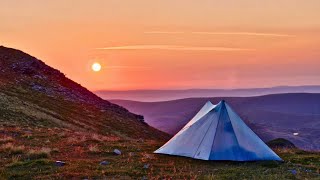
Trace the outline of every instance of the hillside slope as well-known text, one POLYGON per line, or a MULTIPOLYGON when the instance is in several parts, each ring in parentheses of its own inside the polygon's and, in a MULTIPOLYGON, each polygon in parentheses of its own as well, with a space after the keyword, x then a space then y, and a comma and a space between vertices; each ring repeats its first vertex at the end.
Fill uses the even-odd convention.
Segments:
POLYGON ((311 150, 320 150, 320 94, 295 93, 297 94, 281 94, 252 97, 237 97, 215 98, 193 98, 170 101, 148 103, 146 102, 140 102, 120 100, 115 100, 111 101, 127 108, 132 112, 144 115, 147 123, 163 131, 174 134, 182 128, 199 110, 208 100, 212 101, 214 103, 218 103, 221 99, 225 99, 244 120, 263 140, 267 141, 280 137, 288 139, 301 148, 311 150), (292 134, 296 132, 300 133, 297 137, 292 134))
POLYGON ((67 78, 59 71, 48 66, 41 61, 21 51, 1 46, 0 51, 0 125, 9 126, 17 125, 22 126, 32 126, 36 127, 40 126, 68 128, 87 131, 133 138, 159 138, 167 136, 143 122, 143 117, 136 115, 117 105, 111 103, 100 98, 80 85, 67 78))

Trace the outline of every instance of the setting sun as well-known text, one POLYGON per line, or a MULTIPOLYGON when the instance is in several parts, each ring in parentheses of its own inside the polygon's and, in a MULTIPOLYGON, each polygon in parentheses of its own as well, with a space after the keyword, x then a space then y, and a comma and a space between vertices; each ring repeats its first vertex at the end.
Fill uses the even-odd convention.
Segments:
POLYGON ((101 64, 96 62, 97 63, 93 63, 91 67, 93 71, 98 72, 101 70, 101 64))

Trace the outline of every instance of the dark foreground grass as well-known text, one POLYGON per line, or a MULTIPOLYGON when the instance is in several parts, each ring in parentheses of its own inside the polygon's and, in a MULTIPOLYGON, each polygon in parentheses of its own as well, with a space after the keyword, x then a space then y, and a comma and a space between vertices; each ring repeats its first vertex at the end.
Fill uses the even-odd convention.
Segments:
POLYGON ((69 179, 73 178, 80 179, 141 179, 145 178, 152 179, 278 179, 320 179, 319 171, 320 167, 320 153, 312 152, 307 152, 295 149, 276 150, 279 155, 284 159, 284 162, 269 161, 251 162, 236 162, 224 161, 223 162, 195 160, 190 158, 155 154, 151 153, 164 143, 151 140, 133 139, 127 140, 95 134, 82 132, 77 132, 61 129, 55 129, 37 128, 33 130, 28 130, 27 134, 23 128, 7 127, 2 127, 0 137, 10 142, 0 141, 0 179, 69 179), (55 160, 61 160, 66 162, 66 166, 60 167, 55 165, 55 160), (11 150, 20 147, 20 153, 10 153, 6 147, 11 147, 11 150), (116 148, 122 151, 122 155, 115 155, 111 152, 116 148), (103 161, 108 161, 109 165, 99 165, 103 161))

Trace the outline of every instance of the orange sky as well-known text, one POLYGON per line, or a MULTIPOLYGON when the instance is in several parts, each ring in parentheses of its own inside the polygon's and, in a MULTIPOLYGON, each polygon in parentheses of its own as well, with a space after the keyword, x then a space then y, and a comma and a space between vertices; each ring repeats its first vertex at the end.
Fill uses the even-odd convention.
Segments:
POLYGON ((297 85, 320 84, 320 0, 303 1, 299 0, 270 0, 266 1, 254 0, 223 0, 153 0, 57 0, 53 1, 45 0, 22 1, 18 0, 0 0, 0 44, 22 50, 42 60, 65 73, 68 77, 80 83, 91 90, 109 89, 116 90, 141 89, 174 89, 197 88, 232 88, 265 87, 283 85, 297 85), (90 70, 90 65, 96 61, 102 63, 102 71, 97 73, 90 70))

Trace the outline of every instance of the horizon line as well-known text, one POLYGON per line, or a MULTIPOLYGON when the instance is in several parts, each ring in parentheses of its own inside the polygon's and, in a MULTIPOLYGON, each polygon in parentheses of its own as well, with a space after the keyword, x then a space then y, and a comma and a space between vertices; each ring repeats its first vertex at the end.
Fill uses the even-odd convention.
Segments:
POLYGON ((101 91, 118 92, 137 91, 180 91, 197 90, 242 90, 259 89, 269 89, 273 88, 290 87, 294 88, 303 87, 319 87, 320 89, 320 84, 318 85, 300 85, 296 86, 284 85, 275 86, 265 87, 261 87, 243 88, 195 88, 177 89, 138 89, 120 90, 110 90, 104 89, 96 90, 92 90, 90 91, 97 92, 101 91))

